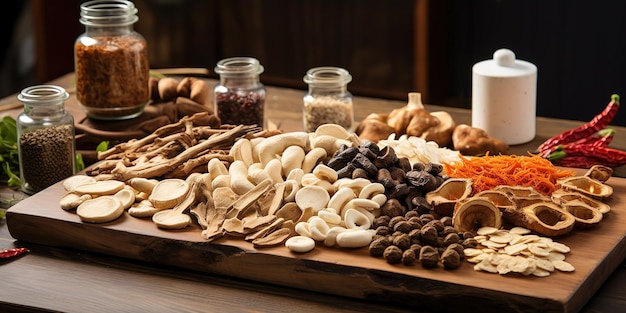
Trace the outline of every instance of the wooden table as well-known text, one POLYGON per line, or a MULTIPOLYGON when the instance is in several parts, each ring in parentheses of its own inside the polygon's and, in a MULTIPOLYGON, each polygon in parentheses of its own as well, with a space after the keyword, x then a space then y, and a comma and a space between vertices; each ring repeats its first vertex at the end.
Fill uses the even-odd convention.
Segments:
MULTIPOLYGON (((410 311, 401 307, 393 307, 388 304, 365 303, 354 299, 257 283, 245 280, 206 274, 69 249, 62 249, 19 242, 12 239, 3 221, 0 225, 0 249, 22 246, 28 247, 32 252, 17 259, 0 262, 0 311, 23 312, 38 311, 89 312, 142 312, 146 311, 161 312, 210 312, 214 311, 231 312, 353 312, 410 311)), ((302 130, 301 119, 301 98, 305 91, 268 87, 268 117, 286 131, 302 130)), ((626 307, 626 264, 622 264, 609 278, 585 307, 582 312, 612 312, 623 311, 626 307)), ((537 118, 537 136, 533 142, 510 148, 513 153, 523 154, 536 148, 539 143, 553 135, 576 126, 582 122, 537 118)), ((400 101, 393 101, 355 97, 356 120, 360 120, 371 112, 386 112, 406 104, 400 101)), ((457 123, 470 123, 471 117, 469 110, 457 109, 426 105, 430 111, 445 110, 451 113, 457 123)), ((618 132, 613 144, 617 148, 626 149, 626 128, 616 127, 618 132)), ((68 110, 79 119, 83 116, 73 97, 67 102, 68 110)), ((72 73, 50 83, 71 89, 72 73)), ((23 195, 5 189, 2 194, 3 198, 23 195)), ((0 105, 16 102, 15 96, 0 100, 0 105)), ((20 108, 2 113, 16 116, 20 112, 20 108)), ((600 110, 604 105, 598 104, 600 110)))

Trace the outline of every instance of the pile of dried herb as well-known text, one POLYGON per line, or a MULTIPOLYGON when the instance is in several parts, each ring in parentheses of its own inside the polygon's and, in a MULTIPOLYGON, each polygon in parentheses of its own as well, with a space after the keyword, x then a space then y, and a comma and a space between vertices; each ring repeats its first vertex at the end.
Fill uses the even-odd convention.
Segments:
POLYGON ((20 186, 19 169, 19 161, 17 141, 16 120, 9 116, 4 116, 0 122, 0 161, 1 165, 0 178, 0 183, 6 184, 10 187, 15 187, 20 186))

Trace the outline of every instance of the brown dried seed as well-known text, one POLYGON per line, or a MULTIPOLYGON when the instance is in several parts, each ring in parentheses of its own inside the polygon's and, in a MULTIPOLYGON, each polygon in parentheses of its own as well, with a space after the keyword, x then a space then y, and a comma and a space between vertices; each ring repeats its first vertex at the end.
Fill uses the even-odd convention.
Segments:
POLYGON ((396 246, 392 245, 390 245, 384 250, 383 255, 383 256, 388 263, 392 264, 396 264, 401 262, 403 253, 401 249, 396 246))

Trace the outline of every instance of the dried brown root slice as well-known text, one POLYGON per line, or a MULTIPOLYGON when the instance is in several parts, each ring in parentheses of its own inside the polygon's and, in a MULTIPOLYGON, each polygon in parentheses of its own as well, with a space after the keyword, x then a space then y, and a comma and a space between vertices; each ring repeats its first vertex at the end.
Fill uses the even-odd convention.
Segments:
POLYGON ((575 222, 574 216, 556 204, 552 203, 535 203, 522 209, 526 218, 527 225, 516 225, 519 226, 524 226, 531 230, 543 235, 551 237, 563 235, 568 233, 573 229, 575 222))
POLYGON ((573 177, 565 178, 558 181, 557 182, 560 187, 567 190, 581 193, 587 196, 598 199, 605 199, 610 197, 613 193, 613 188, 610 186, 592 178, 587 176, 575 176, 573 177))
POLYGON ((611 208, 608 204, 593 198, 589 197, 577 192, 571 192, 563 189, 559 189, 551 194, 552 201, 560 205, 564 205, 570 201, 581 201, 594 208, 604 214, 610 212, 611 208))
POLYGON ((449 178, 440 185, 437 189, 426 194, 425 198, 428 203, 432 205, 435 212, 442 215, 452 216, 456 203, 469 197, 472 191, 472 180, 465 178, 449 178))
POLYGON ((86 201, 79 205, 76 212, 82 221, 92 223, 104 223, 112 221, 118 218, 123 214, 124 210, 122 203, 118 197, 106 195, 91 199, 86 201))
POLYGON ((486 198, 478 197, 473 197, 463 201, 459 202, 455 208, 452 218, 454 227, 460 232, 464 232, 467 231, 476 233, 481 228, 487 226, 498 229, 502 226, 502 214, 500 211, 492 201, 486 198))
POLYGON ((566 211, 573 215, 575 219, 575 227, 583 229, 589 228, 601 222, 603 218, 603 214, 598 210, 590 206, 584 202, 579 200, 574 200, 566 203, 563 207, 566 211))

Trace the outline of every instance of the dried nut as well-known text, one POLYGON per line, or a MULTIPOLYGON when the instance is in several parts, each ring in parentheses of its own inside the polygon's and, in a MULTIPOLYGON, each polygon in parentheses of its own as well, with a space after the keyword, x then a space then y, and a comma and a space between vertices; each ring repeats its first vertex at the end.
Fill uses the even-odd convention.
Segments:
POLYGON ((230 165, 228 169, 230 177, 230 186, 236 194, 242 195, 254 188, 255 185, 250 181, 248 179, 248 167, 243 161, 235 160, 230 165))
MULTIPOLYGON (((229 151, 229 155, 235 160, 241 161, 248 167, 254 163, 252 145, 249 139, 244 138, 240 138, 233 144, 229 151)), ((209 173, 211 173, 211 164, 209 164, 209 173)), ((218 159, 214 159, 217 161, 221 164, 218 159)))
POLYGON ((285 241, 285 247, 291 251, 299 253, 305 253, 315 249, 315 241, 309 237, 301 236, 293 236, 285 241))
POLYGON ((337 172, 333 169, 323 164, 318 164, 313 170, 313 174, 320 179, 327 181, 331 183, 334 183, 338 178, 337 172))
POLYGON ((369 246, 369 251, 371 255, 375 257, 382 257, 385 250, 390 244, 389 240, 385 237, 381 237, 372 241, 369 246))
POLYGON ((305 186, 297 191, 295 198, 295 201, 302 210, 308 208, 312 208, 314 212, 317 212, 325 207, 330 199, 328 192, 324 188, 317 186, 305 186))
POLYGON ((459 254, 456 249, 450 248, 446 248, 441 256, 441 262, 443 265, 445 269, 455 269, 459 267, 461 263, 461 258, 459 254))
POLYGON ((387 200, 383 206, 381 206, 381 214, 393 217, 396 216, 403 216, 406 212, 406 208, 400 204, 400 203, 397 199, 393 198, 387 200))
POLYGON ((438 250, 431 246, 423 246, 420 251, 419 256, 419 260, 421 263, 423 267, 431 268, 433 267, 437 267, 440 257, 438 250))
POLYGON ((415 251, 412 249, 408 249, 403 251, 401 262, 405 265, 411 265, 415 262, 416 258, 417 260, 415 251))
POLYGON ((65 179, 63 182, 63 186, 66 191, 70 192, 74 190, 77 186, 87 183, 94 183, 97 181, 94 177, 86 175, 75 175, 65 179))
POLYGON ((302 164, 302 171, 305 173, 309 173, 313 171, 313 169, 327 157, 327 153, 325 149, 317 147, 319 148, 314 148, 309 151, 305 156, 304 160, 302 164))
POLYGON ((76 209, 76 213, 82 221, 92 223, 104 223, 112 221, 116 219, 122 215, 124 211, 121 201, 116 197, 108 195, 105 195, 88 200, 80 204, 76 209))
POLYGON ((177 89, 179 82, 174 78, 169 77, 165 77, 158 80, 158 86, 159 96, 161 100, 166 101, 175 99, 178 96, 177 89))
POLYGON ((73 190, 74 193, 82 194, 99 195, 112 195, 125 187, 125 183, 115 180, 104 180, 90 183, 86 183, 75 186, 73 190))
POLYGON ((338 225, 340 224, 342 220, 341 216, 337 213, 335 209, 331 208, 326 208, 322 210, 320 210, 317 214, 318 216, 325 221, 330 225, 338 225))
MULTIPOLYGON (((218 176, 223 175, 228 175, 228 170, 224 164, 217 158, 212 158, 208 163, 208 171, 210 179, 213 180, 218 176)), ((237 143, 236 141, 235 146, 237 143)))
POLYGON ((368 230, 364 229, 349 229, 339 233, 336 238, 336 243, 339 247, 348 248, 358 248, 367 246, 371 243, 372 239, 372 232, 368 230))
POLYGON ((383 256, 388 263, 392 264, 396 264, 401 262, 402 261, 402 257, 403 251, 399 248, 397 246, 391 245, 384 250, 383 255, 383 256))
POLYGON ((316 129, 314 133, 316 137, 319 136, 326 135, 334 137, 340 139, 346 139, 350 137, 350 133, 347 132, 345 128, 337 124, 328 123, 330 124, 325 124, 321 125, 316 129))

